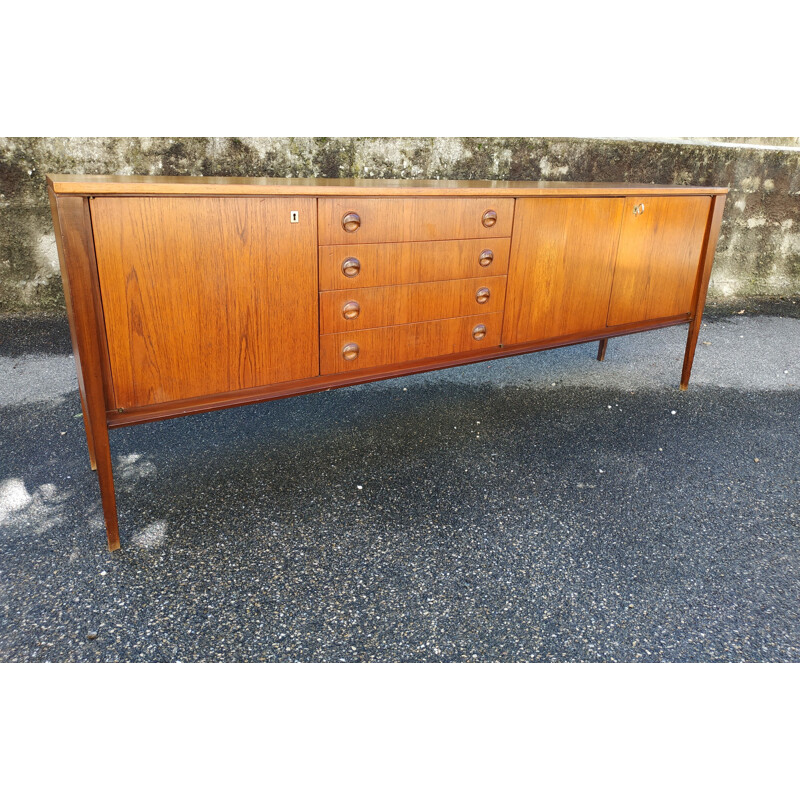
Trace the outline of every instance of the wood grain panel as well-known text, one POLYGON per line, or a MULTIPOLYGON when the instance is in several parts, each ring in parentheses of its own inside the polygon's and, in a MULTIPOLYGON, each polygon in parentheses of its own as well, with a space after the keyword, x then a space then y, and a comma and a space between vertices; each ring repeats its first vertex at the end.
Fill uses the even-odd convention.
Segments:
POLYGON ((325 334, 370 328, 399 325, 440 319, 503 311, 506 277, 500 276, 487 278, 447 281, 441 281, 320 293, 320 333, 325 334), (348 320, 343 313, 345 304, 358 303, 358 316, 348 320), (482 303, 478 301, 479 290, 488 290, 488 299, 484 299, 485 293, 481 294, 482 303))
POLYGON ((315 201, 302 198, 93 198, 92 213, 99 275, 117 407, 128 408, 304 378, 318 374, 317 340, 318 332, 315 201), (289 223, 292 210, 299 211, 300 223, 289 223))
POLYGON ((492 239, 452 240, 445 241, 323 246, 319 247, 319 274, 320 290, 346 289, 407 283, 502 275, 507 273, 511 240, 507 238, 492 239), (342 264, 349 258, 357 258, 361 265, 356 277, 346 277, 342 271, 342 264), (492 262, 486 267, 480 265, 481 254, 488 250, 492 252, 492 262))
POLYGON ((608 318, 608 326, 691 313, 711 201, 711 197, 638 197, 626 197, 608 318), (641 205, 645 210, 636 216, 632 211, 641 205))
POLYGON ((502 322, 502 313, 495 313, 390 327, 324 335, 320 337, 320 371, 321 375, 357 370, 369 367, 397 364, 451 354, 498 347, 502 322), (346 362, 341 353, 347 344, 356 344, 359 349, 358 358, 346 362), (486 337, 479 341, 473 339, 473 329, 480 324, 486 327, 486 337))
POLYGON ((512 229, 514 200, 509 198, 382 198, 339 197, 319 199, 319 241, 320 245, 482 238, 509 237, 512 229), (349 213, 357 213, 360 219, 360 226, 353 232, 345 231, 342 225, 343 217, 349 213), (493 227, 485 227, 481 221, 486 211, 496 211, 497 219, 493 227))
POLYGON ((614 261, 624 200, 617 198, 590 198, 586 199, 543 198, 518 200, 516 205, 503 336, 504 345, 547 339, 596 329, 605 325, 612 282, 614 261))

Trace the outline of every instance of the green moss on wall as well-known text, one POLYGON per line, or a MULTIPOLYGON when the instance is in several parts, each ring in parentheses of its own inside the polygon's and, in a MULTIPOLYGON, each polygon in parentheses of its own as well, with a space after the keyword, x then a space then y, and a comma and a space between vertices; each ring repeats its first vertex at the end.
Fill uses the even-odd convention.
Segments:
POLYGON ((692 142, 557 138, 336 138, 192 138, 0 138, 0 312, 64 309, 44 175, 49 173, 253 176, 298 177, 608 181, 729 186, 731 190, 726 208, 710 293, 720 295, 800 295, 800 150, 692 142))

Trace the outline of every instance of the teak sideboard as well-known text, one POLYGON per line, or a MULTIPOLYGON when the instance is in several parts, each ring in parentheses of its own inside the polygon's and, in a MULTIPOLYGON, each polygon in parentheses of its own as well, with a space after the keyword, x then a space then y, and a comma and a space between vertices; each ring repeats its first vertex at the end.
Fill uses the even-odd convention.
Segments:
POLYGON ((689 324, 680 388, 688 385, 727 189, 707 187, 545 182, 277 179, 50 175, 48 185, 92 469, 97 471, 110 550, 120 547, 108 430, 117 427, 306 393, 588 341, 598 341, 600 361, 611 337, 679 324, 689 324))

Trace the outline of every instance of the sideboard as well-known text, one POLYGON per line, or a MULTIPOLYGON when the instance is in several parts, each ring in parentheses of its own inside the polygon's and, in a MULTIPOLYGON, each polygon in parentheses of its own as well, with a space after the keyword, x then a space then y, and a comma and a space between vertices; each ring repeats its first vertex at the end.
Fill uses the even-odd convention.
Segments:
POLYGON ((727 191, 723 188, 606 183, 301 179, 48 175, 48 185, 91 464, 97 471, 110 550, 120 545, 108 429, 584 342, 599 341, 598 358, 603 360, 609 338, 672 325, 689 325, 680 386, 687 389, 727 191))

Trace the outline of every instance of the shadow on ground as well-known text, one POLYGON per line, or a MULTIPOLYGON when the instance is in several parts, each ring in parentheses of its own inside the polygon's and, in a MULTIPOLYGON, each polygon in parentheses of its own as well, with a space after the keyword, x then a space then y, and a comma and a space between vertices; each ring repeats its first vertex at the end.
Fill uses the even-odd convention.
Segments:
MULTIPOLYGON (((709 322, 700 337, 712 341, 698 356, 696 386, 677 392, 683 331, 662 331, 611 343, 608 362, 598 365, 591 345, 111 432, 124 549, 107 553, 95 476, 88 468, 77 391, 54 377, 49 397, 26 401, 19 386, 0 410, 0 657, 7 661, 215 660, 390 661, 429 660, 622 661, 797 660, 800 655, 800 395, 792 343, 800 326, 778 330, 788 341, 748 373, 739 362, 760 326, 784 325, 776 318, 709 322)), ((43 353, 9 356, 7 370, 28 368, 43 353)), ((42 367, 62 376, 63 363, 42 367)))

